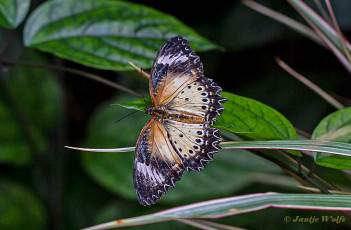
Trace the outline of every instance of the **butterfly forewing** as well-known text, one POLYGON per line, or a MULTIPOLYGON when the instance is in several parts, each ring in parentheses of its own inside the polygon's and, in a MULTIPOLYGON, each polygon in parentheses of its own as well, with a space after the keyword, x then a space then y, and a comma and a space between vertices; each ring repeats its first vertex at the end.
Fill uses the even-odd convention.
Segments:
POLYGON ((188 42, 179 36, 171 39, 162 47, 155 60, 151 72, 150 87, 150 94, 155 105, 168 103, 186 86, 190 84, 203 75, 203 68, 199 58, 191 48, 188 42))
POLYGON ((211 124, 216 121, 216 117, 222 113, 224 108, 220 105, 227 100, 220 95, 221 89, 217 84, 210 79, 202 76, 194 82, 183 88, 167 106, 170 111, 176 111, 188 114, 190 114, 202 117, 211 124))

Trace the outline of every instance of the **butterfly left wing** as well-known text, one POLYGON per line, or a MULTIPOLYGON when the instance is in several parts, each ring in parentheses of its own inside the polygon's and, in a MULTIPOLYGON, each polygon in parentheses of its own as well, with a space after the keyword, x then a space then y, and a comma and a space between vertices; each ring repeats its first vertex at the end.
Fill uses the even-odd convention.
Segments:
POLYGON ((162 124, 154 116, 146 125, 143 129, 138 140, 135 153, 133 174, 134 184, 139 203, 145 206, 153 204, 160 199, 162 195, 168 192, 168 189, 175 186, 175 182, 180 180, 185 170, 190 171, 199 171, 203 169, 206 163, 212 161, 213 154, 217 152, 219 148, 218 144, 222 140, 217 129, 211 128, 207 122, 200 124, 189 124, 170 120, 166 120, 162 124))
POLYGON ((170 142, 169 136, 163 124, 158 121, 153 117, 145 126, 141 132, 137 144, 134 161, 133 176, 135 190, 140 204, 145 205, 143 206, 154 204, 163 194, 167 193, 168 189, 175 186, 175 182, 181 179, 184 171, 184 166, 182 160, 177 153, 170 142))

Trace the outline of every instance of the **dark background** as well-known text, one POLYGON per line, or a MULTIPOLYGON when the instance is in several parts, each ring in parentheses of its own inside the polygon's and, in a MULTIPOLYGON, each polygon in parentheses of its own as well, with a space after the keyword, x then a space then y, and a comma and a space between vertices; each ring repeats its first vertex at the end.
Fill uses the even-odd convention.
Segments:
MULTIPOLYGON (((284 26, 246 7, 239 1, 200 2, 196 1, 134 1, 151 7, 174 16, 200 34, 224 49, 198 53, 204 66, 206 76, 212 78, 226 91, 257 100, 276 109, 289 119, 294 126, 311 133, 322 118, 335 110, 332 106, 280 68, 274 58, 279 57, 301 74, 337 98, 346 105, 351 106, 351 77, 331 52, 284 26)), ((108 107, 111 102, 126 98, 133 99, 114 89, 87 79, 67 73, 55 72, 64 93, 64 104, 65 110, 63 118, 58 115, 57 120, 63 120, 62 125, 52 138, 51 153, 36 160, 34 166, 20 168, 4 164, 0 164, 0 176, 5 177, 29 187, 43 204, 46 215, 46 226, 50 229, 77 229, 108 221, 150 213, 184 204, 191 203, 191 198, 177 202, 164 202, 151 207, 141 207, 135 199, 126 198, 100 183, 86 163, 90 158, 79 152, 62 149, 64 145, 74 146, 103 147, 104 130, 99 130, 99 125, 92 126, 99 111, 108 107)), ((345 225, 325 224, 286 224, 283 220, 284 216, 320 216, 325 215, 342 216, 341 212, 308 211, 276 209, 269 209, 261 211, 223 218, 219 222, 250 229, 262 229, 263 224, 268 229, 329 229, 342 229, 345 225)), ((40 54, 49 62, 93 73, 139 92, 148 93, 148 82, 135 72, 118 72, 97 70, 55 57, 49 54, 40 54)), ((111 106, 112 111, 118 110, 118 117, 109 117, 110 131, 130 136, 131 142, 119 143, 109 143, 110 147, 121 147, 132 146, 148 116, 143 114, 133 115, 116 124, 112 123, 130 111, 111 106), (136 129, 131 123, 137 123, 136 129)), ((231 193, 211 195, 203 199, 270 191, 283 192, 297 192, 289 187, 252 181, 231 193)), ((346 37, 351 37, 351 5, 349 0, 333 2, 336 16, 346 37)), ((303 21, 288 3, 278 0, 261 3, 300 21, 303 21)), ((175 229, 192 227, 176 222, 169 222, 135 228, 142 229, 153 229, 164 228, 175 229)), ((318 169, 321 173, 333 180, 340 176, 336 170, 318 169)), ((275 165, 266 164, 274 171, 281 173, 275 165)), ((33 1, 31 8, 33 9, 42 1, 33 1)), ((247 167, 240 162, 235 167, 247 167)), ((20 28, 16 39, 21 40, 20 28)), ((265 161, 256 157, 254 161, 265 161)), ((310 159, 306 159, 306 165, 310 164, 310 159)), ((130 179, 133 175, 124 175, 130 179)), ((5 35, 8 31, 0 32, 5 35)), ((216 179, 221 181, 221 176, 216 179)))

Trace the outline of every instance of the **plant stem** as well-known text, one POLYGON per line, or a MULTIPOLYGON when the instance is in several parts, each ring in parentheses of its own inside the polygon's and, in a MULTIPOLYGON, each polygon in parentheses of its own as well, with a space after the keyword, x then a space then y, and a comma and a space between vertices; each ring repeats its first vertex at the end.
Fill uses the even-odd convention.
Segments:
POLYGON ((303 83, 320 96, 334 107, 337 109, 341 109, 344 108, 344 105, 343 105, 327 93, 322 89, 306 78, 294 70, 283 61, 279 58, 276 58, 276 62, 286 71, 294 77, 303 83))
POLYGON ((71 68, 60 66, 49 64, 34 63, 34 62, 19 61, 13 62, 15 61, 2 60, 0 63, 2 65, 18 65, 35 67, 42 68, 53 69, 61 71, 68 72, 74 74, 91 79, 119 90, 120 90, 133 96, 140 98, 143 96, 125 87, 103 78, 97 75, 90 73, 71 68))
POLYGON ((347 49, 345 41, 346 39, 342 33, 338 24, 335 16, 333 11, 329 0, 326 0, 326 4, 328 8, 330 14, 333 22, 334 28, 337 32, 339 36, 340 42, 343 48, 345 54, 349 61, 350 64, 351 62, 351 55, 349 50, 347 49))

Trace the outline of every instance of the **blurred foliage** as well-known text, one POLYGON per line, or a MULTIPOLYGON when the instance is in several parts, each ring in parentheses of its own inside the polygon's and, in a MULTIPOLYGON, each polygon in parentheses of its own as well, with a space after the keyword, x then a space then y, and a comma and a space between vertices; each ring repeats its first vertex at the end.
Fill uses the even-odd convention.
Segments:
POLYGON ((6 28, 14 28, 18 26, 24 19, 26 16, 30 6, 30 0, 15 0, 11 1, 5 0, 0 0, 0 26, 2 26, 6 28))
MULTIPOLYGON (((0 131, 0 148, 1 150, 0 161, 17 165, 18 166, 31 163, 35 154, 39 154, 37 151, 43 152, 47 147, 51 138, 57 130, 58 122, 58 118, 63 114, 62 103, 62 93, 59 84, 51 71, 43 69, 27 67, 18 67, 10 69, 7 73, 3 73, 3 77, 7 78, 7 84, 10 95, 0 94, 0 118, 1 122, 0 131), (27 141, 23 130, 23 124, 29 129, 29 133, 33 136, 33 143, 27 141)), ((38 53, 30 52, 23 54, 23 59, 30 59, 44 64, 45 60, 38 53)), ((5 91, 5 87, 1 88, 5 91)))
POLYGON ((0 179, 0 223, 1 229, 11 230, 15 230, 23 228, 25 226, 26 229, 46 229, 47 225, 47 221, 46 216, 45 209, 43 205, 36 196, 31 193, 26 187, 19 185, 6 179, 0 179))
MULTIPOLYGON (((150 66, 160 47, 169 37, 180 34, 190 40, 192 46, 200 56, 207 76, 213 78, 226 91, 262 102, 274 108, 273 113, 282 119, 288 131, 284 138, 297 138, 290 123, 310 133, 318 126, 312 137, 318 137, 333 129, 349 125, 349 108, 331 114, 323 120, 334 109, 319 97, 279 68, 273 60, 278 55, 307 76, 312 81, 341 100, 346 105, 351 106, 350 77, 333 55, 298 34, 244 6, 240 1, 220 2, 213 4, 179 1, 175 3, 164 1, 136 1, 132 3, 125 1, 101 1, 97 3, 67 0, 62 1, 22 0, 0 1, 0 33, 1 88, 0 93, 0 229, 77 229, 108 221, 151 213, 180 205, 215 198, 268 191, 287 192, 303 191, 294 186, 298 183, 283 173, 281 169, 270 161, 244 150, 221 150, 202 173, 189 173, 157 204, 151 207, 142 207, 137 203, 132 182, 133 153, 106 154, 71 151, 64 149, 64 145, 98 148, 112 148, 134 146, 142 128, 150 117, 140 111, 116 123, 112 123, 132 111, 119 106, 108 106, 117 103, 122 104, 134 100, 122 92, 72 74, 46 68, 25 66, 25 61, 78 69, 96 74, 138 92, 146 91, 149 83, 138 73, 105 71, 100 69, 131 69, 127 60, 120 58, 125 54, 139 66, 145 68, 150 66), (126 36, 130 28, 143 27, 145 22, 139 13, 148 13, 152 23, 134 39, 124 38, 123 47, 115 39, 114 21, 118 21, 126 36), (93 25, 104 27, 100 34, 89 34, 86 29, 93 25), (127 24, 122 17, 136 9, 141 10, 127 24), (97 20, 94 15, 103 15, 108 12, 109 20, 97 20), (115 11, 121 4, 126 8, 121 12, 115 11), (84 12, 73 17, 72 12, 83 10, 84 12), (79 64, 56 57, 58 56, 81 63, 79 64), (84 11, 88 4, 92 11, 84 11), (28 20, 24 20, 29 9, 28 20), (34 49, 51 52, 43 53, 34 49), (217 49, 222 46, 225 51, 217 49)), ((214 221, 250 229, 297 229, 342 229, 350 226, 351 220, 344 224, 288 224, 283 221, 284 216, 302 216, 343 215, 342 213, 302 210, 269 209, 225 218, 214 221)), ((346 37, 351 35, 350 0, 332 1, 337 19, 346 37)), ((317 167, 316 173, 346 190, 350 188, 350 177, 338 170, 317 167)), ((267 1, 261 3, 301 21, 296 12, 284 1, 267 1)), ((175 221, 136 227, 132 229, 193 229, 193 227, 175 221)), ((310 167, 310 159, 302 158, 302 162, 310 167)), ((140 98, 138 107, 145 103, 140 98)), ((226 137, 231 135, 223 131, 226 137)))

